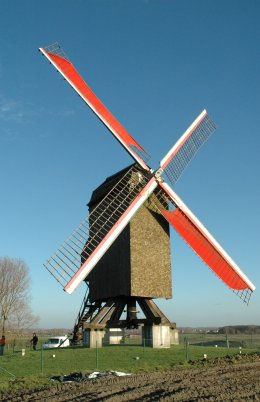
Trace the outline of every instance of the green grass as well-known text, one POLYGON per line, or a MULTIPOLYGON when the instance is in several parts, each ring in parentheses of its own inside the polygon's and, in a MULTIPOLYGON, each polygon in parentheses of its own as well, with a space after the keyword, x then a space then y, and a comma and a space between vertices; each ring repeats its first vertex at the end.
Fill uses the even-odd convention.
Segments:
MULTIPOLYGON (((189 345, 187 349, 183 344, 178 346, 174 346, 169 349, 153 349, 148 347, 136 346, 109 346, 98 349, 78 348, 69 348, 38 351, 26 350, 24 357, 21 350, 13 352, 9 349, 4 356, 0 357, 0 391, 9 390, 15 388, 35 388, 50 384, 50 377, 54 375, 69 374, 75 372, 80 372, 89 373, 96 370, 103 371, 116 370, 130 373, 154 371, 158 370, 177 369, 181 367, 190 367, 189 360, 202 360, 204 354, 207 354, 208 358, 222 357, 228 354, 231 355, 239 353, 239 349, 235 348, 194 346, 189 345)), ((254 352, 255 350, 249 350, 243 349, 242 353, 254 352)))

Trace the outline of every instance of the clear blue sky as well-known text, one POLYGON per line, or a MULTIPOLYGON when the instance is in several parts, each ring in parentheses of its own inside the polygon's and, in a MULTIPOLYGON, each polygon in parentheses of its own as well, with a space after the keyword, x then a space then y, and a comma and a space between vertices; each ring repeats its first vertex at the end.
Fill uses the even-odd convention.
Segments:
MULTIPOLYGON (((131 159, 55 70, 40 54, 38 48, 58 41, 90 86, 122 124, 151 155, 151 166, 156 169, 159 161, 198 114, 206 108, 219 128, 198 154, 176 185, 174 189, 259 289, 260 275, 260 235, 260 190, 259 180, 260 120, 259 80, 260 62, 260 2, 255 0, 195 0, 191 1, 163 0, 66 0, 25 1, 1 0, 0 7, 0 180, 1 186, 0 209, 0 256, 22 257, 30 268, 33 311, 40 316, 40 327, 73 327, 85 290, 83 285, 72 295, 65 294, 60 286, 43 268, 43 264, 86 215, 86 204, 92 192, 105 178, 131 163, 131 159)), ((176 234, 172 232, 171 240, 172 246, 173 300, 159 300, 158 304, 168 316, 180 326, 198 326, 236 324, 259 324, 260 298, 258 288, 247 307, 221 283, 176 234)))

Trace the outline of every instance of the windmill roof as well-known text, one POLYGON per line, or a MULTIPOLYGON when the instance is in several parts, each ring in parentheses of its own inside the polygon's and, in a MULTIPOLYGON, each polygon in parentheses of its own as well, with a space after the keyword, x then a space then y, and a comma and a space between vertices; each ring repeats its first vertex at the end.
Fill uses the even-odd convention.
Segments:
POLYGON ((89 207, 96 204, 97 203, 104 198, 104 197, 115 185, 126 172, 133 166, 139 166, 135 163, 134 163, 121 170, 114 174, 106 178, 104 182, 93 191, 90 200, 87 205, 89 207))

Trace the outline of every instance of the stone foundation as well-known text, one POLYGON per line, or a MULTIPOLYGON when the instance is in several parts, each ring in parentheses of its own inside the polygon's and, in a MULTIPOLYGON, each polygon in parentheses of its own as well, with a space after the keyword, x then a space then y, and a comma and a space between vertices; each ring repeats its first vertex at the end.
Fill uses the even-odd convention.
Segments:
POLYGON ((175 328, 170 328, 170 344, 173 345, 179 345, 179 331, 175 328))
POLYGON ((105 331, 102 329, 95 329, 85 328, 83 334, 83 346, 90 348, 102 347, 103 345, 103 339, 105 335, 105 331))
POLYGON ((142 337, 143 343, 145 346, 149 346, 153 348, 170 348, 171 344, 171 337, 170 330, 171 332, 170 326, 162 325, 154 325, 150 326, 146 325, 142 327, 142 337))

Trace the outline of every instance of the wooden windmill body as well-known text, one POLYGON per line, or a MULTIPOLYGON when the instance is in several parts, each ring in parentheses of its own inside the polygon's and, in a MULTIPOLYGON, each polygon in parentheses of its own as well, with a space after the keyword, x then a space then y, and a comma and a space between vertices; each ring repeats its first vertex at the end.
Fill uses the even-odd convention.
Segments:
POLYGON ((134 326, 141 323, 136 314, 136 302, 140 306, 145 316, 146 323, 158 325, 164 323, 169 326, 169 321, 154 303, 152 299, 161 297, 168 298, 172 297, 171 282, 169 224, 217 276, 247 304, 255 286, 168 184, 166 178, 173 187, 199 149, 216 129, 206 110, 202 111, 160 162, 159 168, 155 170, 149 168, 147 154, 140 144, 130 135, 101 102, 78 73, 57 43, 46 48, 39 48, 41 52, 61 74, 135 161, 135 165, 121 171, 109 178, 95 190, 89 203, 89 215, 44 265, 70 295, 83 281, 89 285, 89 291, 83 301, 75 328, 84 325, 100 327, 108 325, 134 326), (128 315, 124 321, 120 319, 126 305, 128 315))
MULTIPOLYGON (((121 233, 97 264, 95 268, 88 277, 91 301, 102 300, 120 296, 129 297, 139 297, 151 299, 158 298, 170 298, 172 297, 169 225, 167 221, 158 212, 154 210, 149 198, 121 233)), ((91 199, 88 205, 90 211, 97 206, 104 194, 108 192, 113 184, 113 180, 117 178, 125 172, 125 170, 110 178, 109 178, 93 192, 91 199)), ((157 197, 154 193, 151 197, 157 197)))

